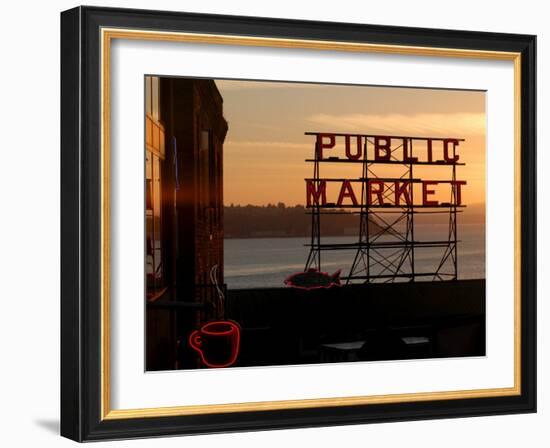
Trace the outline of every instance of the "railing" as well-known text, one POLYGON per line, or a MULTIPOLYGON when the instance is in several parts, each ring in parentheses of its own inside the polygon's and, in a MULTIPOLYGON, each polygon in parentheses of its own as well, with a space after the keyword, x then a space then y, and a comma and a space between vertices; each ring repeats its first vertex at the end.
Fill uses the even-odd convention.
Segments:
MULTIPOLYGON (((200 311, 204 311, 208 313, 212 313, 216 311, 217 290, 215 285, 209 284, 196 284, 195 287, 194 301, 186 300, 181 296, 181 300, 176 300, 166 301, 160 300, 153 302, 147 302, 147 309, 155 309, 168 310, 178 312, 193 310, 200 311)), ((227 297, 227 285, 222 283, 219 287, 225 297, 227 297)))

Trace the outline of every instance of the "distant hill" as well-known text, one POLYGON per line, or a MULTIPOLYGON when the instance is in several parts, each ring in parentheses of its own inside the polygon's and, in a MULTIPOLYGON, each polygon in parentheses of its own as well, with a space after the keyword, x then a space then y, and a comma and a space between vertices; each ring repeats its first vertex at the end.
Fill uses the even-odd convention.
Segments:
MULTIPOLYGON (((225 238, 249 238, 272 237, 306 237, 311 235, 311 217, 303 205, 288 207, 282 203, 275 205, 258 206, 248 205, 244 206, 234 205, 224 207, 224 232, 225 238)), ((358 215, 335 209, 333 213, 324 213, 321 222, 321 231, 323 236, 334 236, 357 235, 359 230, 359 219, 358 215)), ((381 230, 381 226, 372 220, 370 228, 373 232, 381 230)))
MULTIPOLYGON (((283 203, 262 206, 246 205, 232 205, 224 207, 224 228, 225 238, 249 238, 304 237, 311 236, 311 216, 303 205, 287 206, 283 203)), ((359 229, 359 216, 343 210, 335 210, 331 213, 326 209, 321 220, 321 232, 323 236, 335 236, 358 235, 359 229)), ((474 204, 466 207, 457 217, 459 226, 463 224, 483 224, 485 220, 485 207, 481 204, 474 204)), ((445 213, 437 214, 415 215, 415 222, 419 224, 441 224, 448 223, 449 215, 445 213)), ((382 228, 379 221, 371 220, 369 227, 372 233, 379 232, 382 228)))
MULTIPOLYGON (((462 224, 476 224, 483 225, 485 222, 485 205, 477 203, 478 204, 466 204, 466 208, 459 209, 457 216, 457 221, 459 226, 462 224)), ((443 224, 448 223, 449 217, 449 213, 440 213, 438 214, 429 214, 423 215, 417 214, 415 217, 415 223, 420 224, 443 224)))

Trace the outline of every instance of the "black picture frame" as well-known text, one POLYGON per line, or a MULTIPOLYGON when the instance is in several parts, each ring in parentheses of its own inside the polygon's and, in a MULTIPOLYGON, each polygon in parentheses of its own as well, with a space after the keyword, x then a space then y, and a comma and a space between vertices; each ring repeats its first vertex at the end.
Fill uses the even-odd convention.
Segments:
POLYGON ((91 7, 78 7, 61 13, 61 423, 61 435, 79 441, 305 427, 426 419, 536 412, 536 60, 536 36, 526 35, 322 22, 91 7), (100 30, 104 27, 323 41, 364 43, 521 53, 521 169, 520 173, 521 197, 521 393, 513 396, 489 397, 378 404, 171 416, 110 419, 102 419, 101 332, 101 174, 100 145, 101 135, 100 30))

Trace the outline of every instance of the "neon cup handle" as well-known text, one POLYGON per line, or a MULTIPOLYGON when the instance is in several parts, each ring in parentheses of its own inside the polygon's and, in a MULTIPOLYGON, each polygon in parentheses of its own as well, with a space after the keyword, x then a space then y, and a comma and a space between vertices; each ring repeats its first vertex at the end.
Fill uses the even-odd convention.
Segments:
POLYGON ((189 343, 192 348, 198 352, 201 352, 201 348, 202 344, 201 335, 200 335, 198 330, 196 330, 190 335, 189 339, 189 343))

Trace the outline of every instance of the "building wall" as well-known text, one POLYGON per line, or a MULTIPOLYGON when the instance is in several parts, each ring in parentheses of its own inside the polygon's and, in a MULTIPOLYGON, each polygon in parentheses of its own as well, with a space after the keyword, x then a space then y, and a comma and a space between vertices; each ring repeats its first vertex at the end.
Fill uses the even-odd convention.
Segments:
POLYGON ((223 285, 223 143, 227 130, 227 125, 222 113, 222 99, 213 81, 193 81, 196 119, 196 131, 198 139, 197 153, 198 174, 197 183, 195 217, 196 221, 195 246, 196 261, 195 276, 195 284, 203 286, 196 290, 197 299, 208 306, 199 316, 197 324, 201 324, 210 319, 217 318, 222 318, 223 311, 220 306, 220 302, 210 279, 211 270, 217 265, 216 277, 219 283, 223 285))
POLYGON ((176 320, 173 340, 177 341, 177 367, 189 367, 196 363, 196 355, 187 348, 187 337, 193 330, 209 320, 222 317, 223 311, 220 307, 215 288, 210 282, 210 271, 214 266, 218 266, 216 278, 223 285, 223 144, 228 127, 223 115, 223 101, 213 81, 178 78, 162 78, 160 83, 161 117, 165 130, 166 156, 163 167, 163 238, 165 275, 169 286, 168 300, 179 302, 185 307, 175 310, 176 320))

